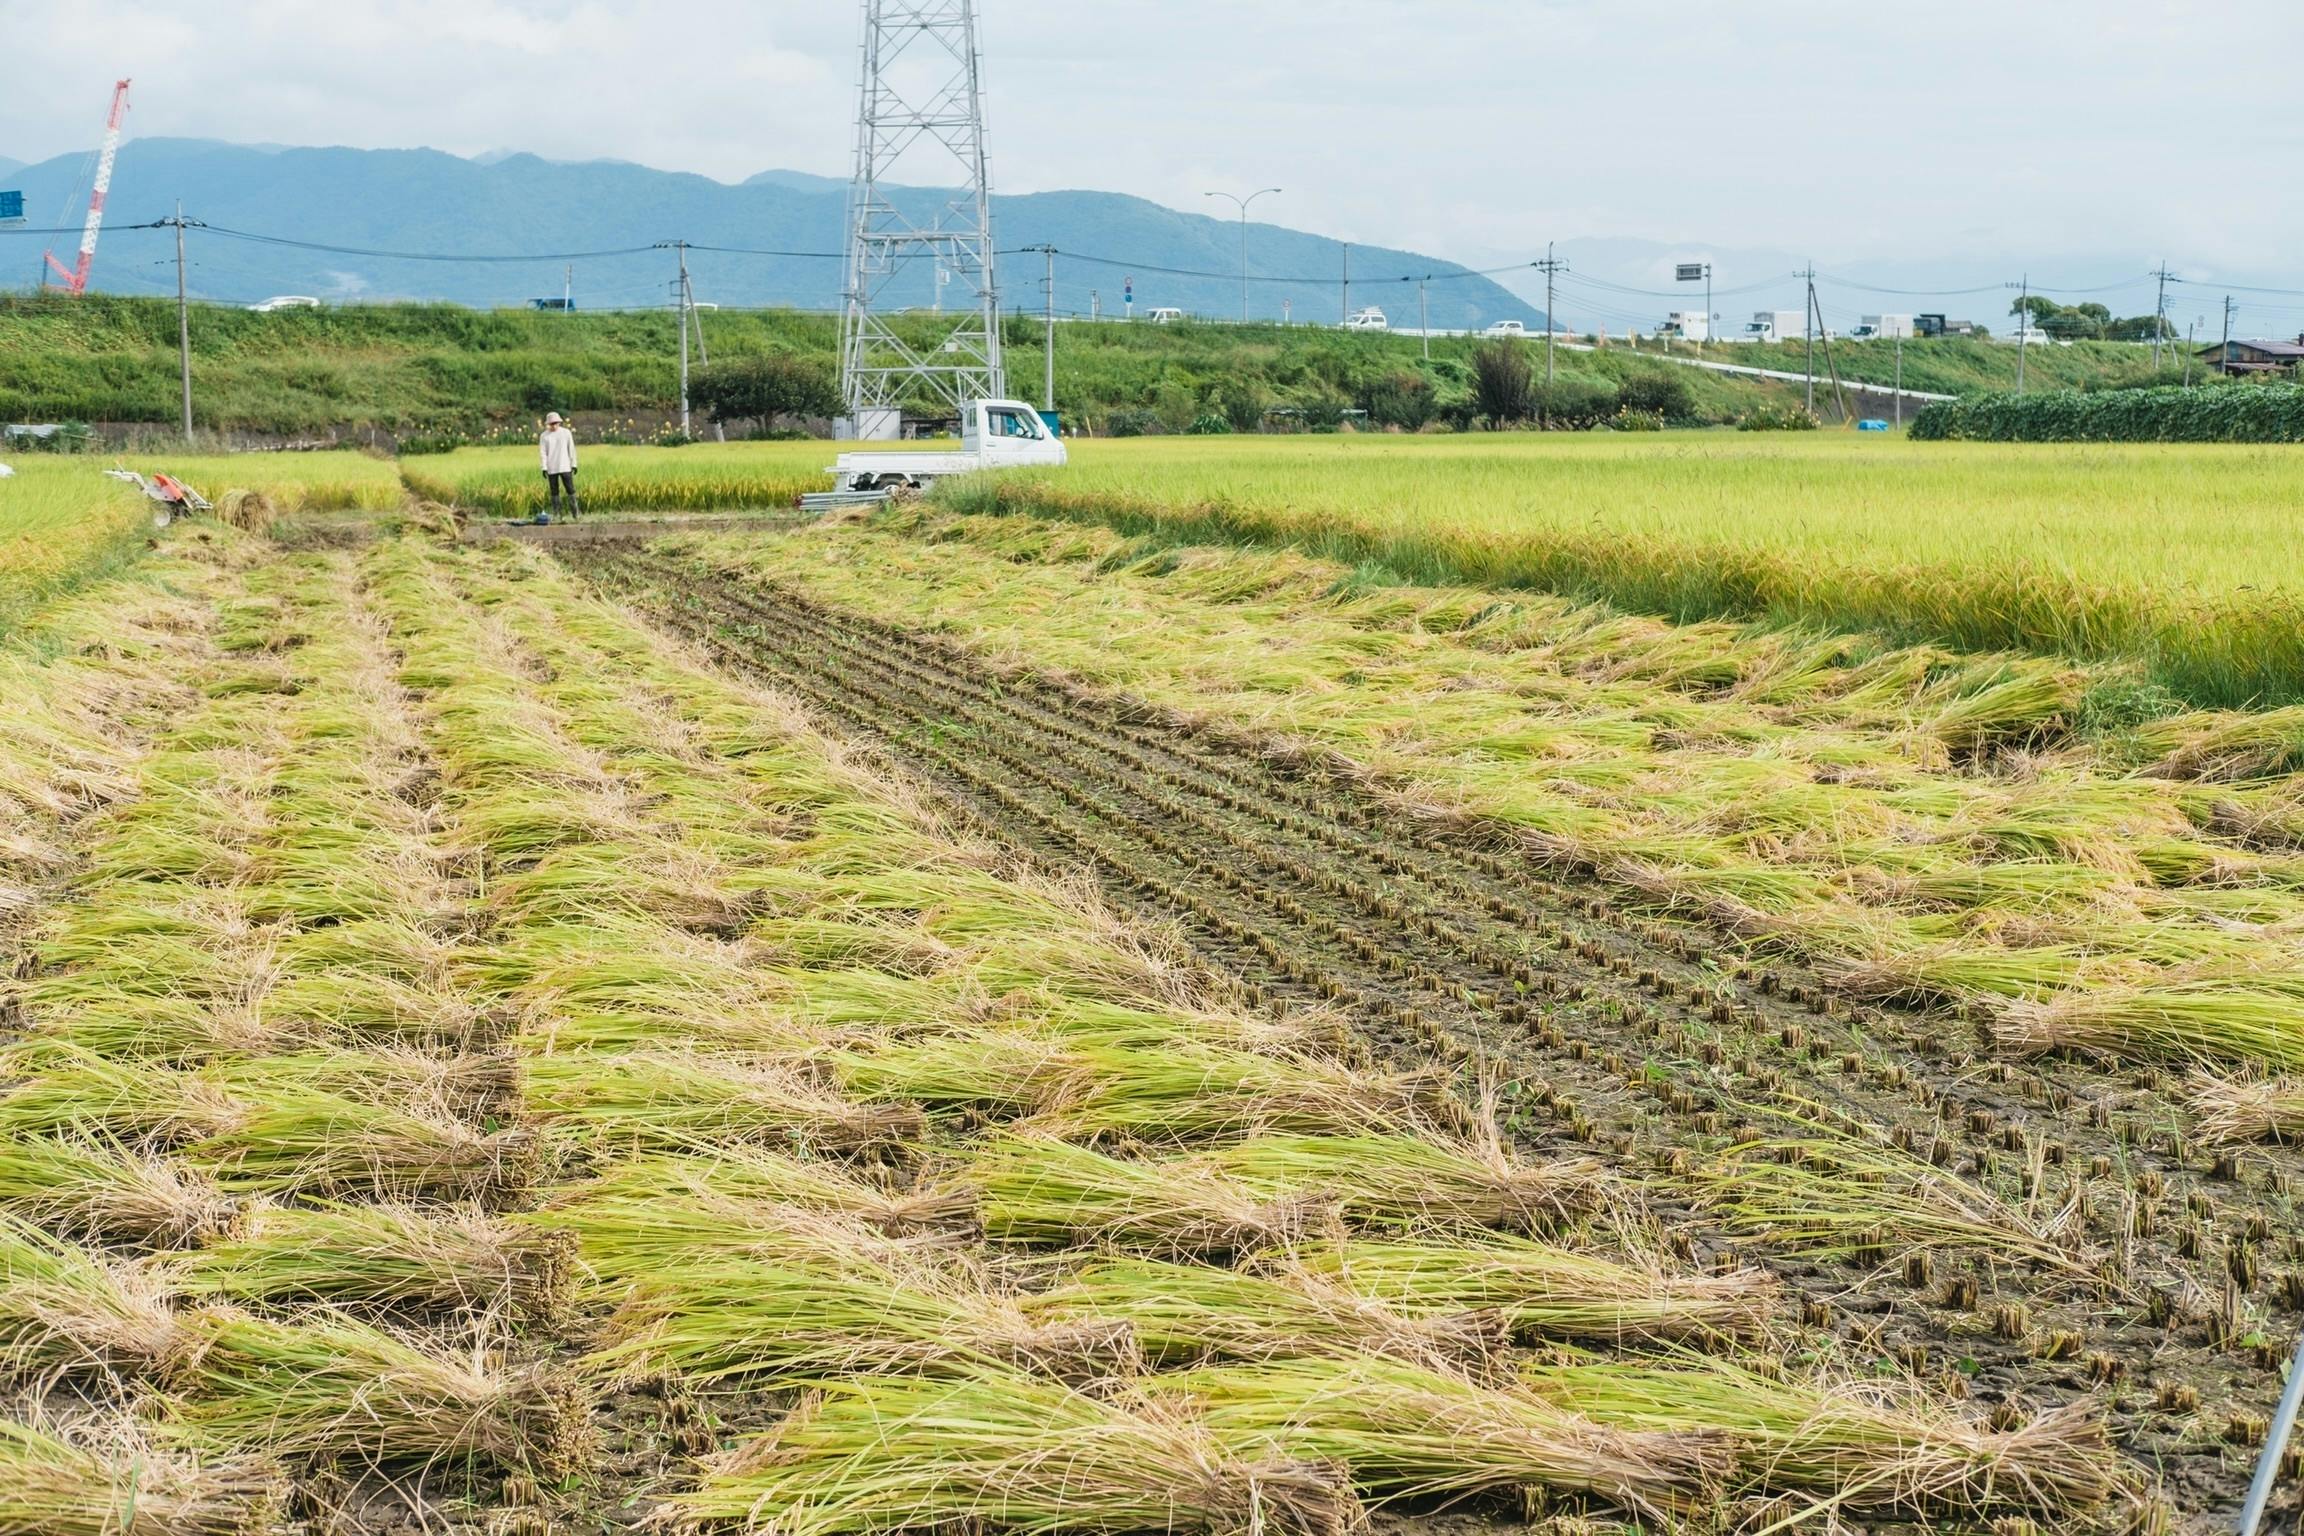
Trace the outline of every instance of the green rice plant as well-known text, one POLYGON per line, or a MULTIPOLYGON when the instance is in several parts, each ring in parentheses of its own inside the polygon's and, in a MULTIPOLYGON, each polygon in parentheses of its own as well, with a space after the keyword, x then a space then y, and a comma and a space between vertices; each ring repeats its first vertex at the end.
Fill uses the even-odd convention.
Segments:
POLYGON ((926 1120, 916 1107, 891 1104, 863 1105, 843 1099, 789 1068, 722 1057, 666 1051, 650 1053, 546 1056, 521 1064, 523 1113, 544 1133, 597 1153, 719 1144, 769 1144, 803 1152, 857 1152, 898 1147, 923 1135, 926 1120))
POLYGON ((1280 1262, 1258 1272, 1114 1256, 1093 1261, 1054 1289, 1023 1301, 1025 1316, 1086 1324, 1100 1320, 1127 1327, 1148 1359, 1163 1366, 1214 1360, 1248 1360, 1373 1353, 1439 1370, 1491 1371, 1506 1349, 1503 1321, 1498 1314, 1430 1309, 1412 1314, 1369 1298, 1317 1271, 1280 1262))
POLYGON ((1714 1501, 1731 1467, 1726 1437, 1698 1432, 1658 1433, 1607 1427, 1523 1390, 1493 1387, 1395 1360, 1373 1357, 1280 1361, 1186 1372, 1162 1387, 1190 1398, 1213 1437, 1234 1453, 1345 1467, 1361 1493, 1383 1502, 1457 1498, 1486 1491, 1586 1496, 1639 1517, 1664 1521, 1705 1511, 1714 1501))
POLYGON ((1287 1254, 1279 1273, 1290 1279, 1300 1274, 1414 1318, 1484 1312, 1496 1314, 1516 1337, 1602 1342, 1623 1346, 1759 1338, 1773 1314, 1777 1285, 1761 1270, 1741 1270, 1708 1275, 1673 1275, 1637 1268, 1602 1256, 1538 1242, 1497 1236, 1450 1241, 1406 1236, 1313 1245, 1287 1254))
POLYGON ((416 1305, 464 1314, 498 1316, 527 1326, 550 1325, 568 1311, 573 1298, 573 1238, 540 1225, 513 1225, 469 1209, 429 1210, 406 1206, 361 1204, 306 1207, 258 1206, 231 1236, 180 1256, 169 1265, 170 1283, 183 1295, 239 1302, 321 1302, 337 1305, 416 1305))
POLYGON ((313 1307, 284 1322, 220 1308, 188 1314, 184 1326, 193 1346, 186 1390, 176 1409, 173 1429, 187 1446, 214 1451, 258 1449, 284 1457, 354 1458, 376 1466, 468 1457, 557 1478, 585 1466, 593 1438, 585 1400, 563 1373, 548 1365, 504 1366, 478 1341, 458 1349, 406 1340, 341 1313, 313 1307))
POLYGON ((238 1221, 238 1208, 208 1177, 180 1162, 104 1139, 73 1136, 31 1136, 0 1140, 0 1210, 53 1231, 104 1241, 167 1247, 223 1235, 238 1221))
POLYGON ((1094 1149, 1044 1137, 1002 1135, 981 1145, 958 1176, 976 1194, 984 1234, 993 1241, 1028 1244, 1107 1244, 1160 1256, 1222 1255, 1293 1242, 1341 1218, 1332 1198, 1300 1192, 1274 1193, 1227 1174, 1204 1159, 1125 1160, 1094 1149))
POLYGON ((2236 1079, 2203 1073, 2195 1076, 2187 1088, 2187 1102, 2196 1118, 2196 1132, 2209 1141, 2224 1143, 2304 1139, 2304 1077, 2290 1076, 2261 1079, 2236 1079))
POLYGON ((203 1458, 154 1444, 144 1431, 125 1421, 67 1425, 0 1418, 0 1536, 271 1536, 285 1530, 289 1484, 280 1467, 247 1457, 203 1458))
POLYGON ((1186 1407, 1117 1387, 1092 1394, 1022 1371, 983 1370, 946 1378, 871 1378, 827 1383, 775 1428, 712 1461, 699 1485, 670 1501, 679 1516, 700 1526, 734 1524, 796 1536, 895 1536, 899 1532, 963 1527, 1029 1536, 1076 1532, 1113 1536, 1153 1530, 1225 1536, 1340 1536, 1359 1525, 1357 1503, 1332 1471, 1290 1459, 1228 1450, 1202 1428, 1186 1407))
POLYGON ((2005 1515, 2087 1516, 2133 1490, 2137 1475, 2111 1445, 2096 1407, 2083 1401, 2023 1418, 2008 1428, 1953 1411, 1909 1385, 1882 1381, 1814 1381, 1769 1374, 1721 1359, 1662 1365, 1530 1362, 1521 1379, 1534 1396, 1598 1423, 1651 1436, 1724 1436, 1735 1446, 1734 1494, 1816 1494, 1823 1507, 1842 1513, 1935 1521, 1985 1521, 2005 1515))
POLYGON ((105 1258, 55 1238, 13 1216, 0 1214, 0 1378, 16 1384, 46 1373, 82 1370, 164 1373, 182 1362, 185 1343, 162 1279, 152 1271, 105 1258))
POLYGON ((837 1162, 792 1156, 764 1148, 714 1146, 683 1155, 645 1154, 609 1162, 594 1177, 560 1191, 537 1220, 550 1227, 566 1226, 579 1236, 586 1262, 601 1275, 640 1275, 677 1265, 709 1233, 721 1234, 796 1209, 851 1220, 895 1238, 966 1231, 975 1221, 974 1203, 965 1189, 941 1178, 923 1177, 909 1185, 837 1162))
POLYGON ((1074 1379, 1125 1371, 1138 1361, 1127 1320, 1035 1315, 989 1287, 987 1274, 958 1253, 914 1240, 894 1239, 843 1218, 791 1209, 757 1209, 714 1234, 702 1220, 690 1225, 698 1245, 673 1266, 607 1273, 624 1294, 591 1361, 612 1373, 674 1374, 703 1383, 741 1376, 768 1380, 961 1368, 1005 1361, 1074 1379))

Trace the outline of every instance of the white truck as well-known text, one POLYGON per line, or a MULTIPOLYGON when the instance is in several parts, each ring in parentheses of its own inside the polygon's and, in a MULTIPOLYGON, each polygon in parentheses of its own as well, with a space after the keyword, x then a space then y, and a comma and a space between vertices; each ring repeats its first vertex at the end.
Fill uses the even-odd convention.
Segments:
POLYGON ((1807 335, 1807 317, 1803 311, 1757 311, 1738 339, 1745 342, 1770 343, 1802 339, 1807 335))
POLYGON ((841 453, 831 469, 837 493, 888 491, 903 488, 926 489, 940 479, 984 469, 1033 465, 1063 465, 1068 461, 1067 449, 1034 407, 1014 400, 979 400, 963 408, 961 441, 958 450, 878 449, 841 453))
POLYGON ((1858 324, 1849 334, 1849 340, 1910 339, 1914 334, 1913 318, 1909 315, 1862 315, 1858 324))
POLYGON ((1656 333, 1660 339, 1702 342, 1709 339, 1709 316, 1703 312, 1674 311, 1670 313, 1656 333))

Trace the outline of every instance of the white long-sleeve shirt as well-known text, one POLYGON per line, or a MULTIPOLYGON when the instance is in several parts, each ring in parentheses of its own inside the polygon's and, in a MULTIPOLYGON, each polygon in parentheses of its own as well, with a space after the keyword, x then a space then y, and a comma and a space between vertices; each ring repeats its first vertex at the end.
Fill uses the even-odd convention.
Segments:
POLYGON ((577 469, 577 457, 573 434, 563 426, 548 429, 542 433, 539 441, 542 472, 547 474, 572 473, 577 469))

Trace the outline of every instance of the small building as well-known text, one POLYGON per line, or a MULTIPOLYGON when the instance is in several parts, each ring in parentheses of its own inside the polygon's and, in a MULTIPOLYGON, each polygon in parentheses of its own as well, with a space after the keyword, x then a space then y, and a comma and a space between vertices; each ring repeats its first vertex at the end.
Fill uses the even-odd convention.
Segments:
POLYGON ((2235 340, 2212 344, 2200 349, 2198 355, 2207 366, 2229 375, 2252 375, 2296 368, 2304 362, 2304 335, 2293 341, 2235 340))

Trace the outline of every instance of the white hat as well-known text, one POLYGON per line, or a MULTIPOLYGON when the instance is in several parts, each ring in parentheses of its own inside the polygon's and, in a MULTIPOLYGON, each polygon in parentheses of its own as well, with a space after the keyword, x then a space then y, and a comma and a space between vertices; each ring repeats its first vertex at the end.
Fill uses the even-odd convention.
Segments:
POLYGON ((547 425, 556 425, 561 423, 562 419, 557 411, 548 413, 545 419, 547 425))

